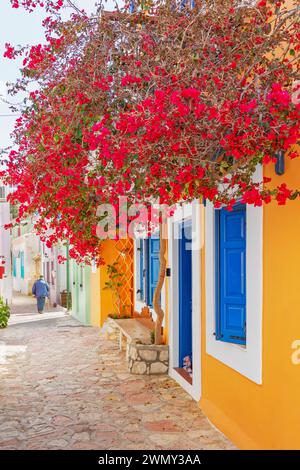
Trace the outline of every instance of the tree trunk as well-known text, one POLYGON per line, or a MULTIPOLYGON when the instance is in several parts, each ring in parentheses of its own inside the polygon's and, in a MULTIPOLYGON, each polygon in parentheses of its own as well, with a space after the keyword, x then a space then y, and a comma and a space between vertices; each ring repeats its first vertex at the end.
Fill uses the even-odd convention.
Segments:
POLYGON ((159 276, 156 288, 154 293, 153 300, 153 304, 154 310, 157 316, 155 327, 155 344, 159 345, 163 343, 162 333, 161 333, 164 316, 164 311, 161 306, 160 301, 162 288, 165 280, 166 274, 166 266, 167 262, 166 259, 167 239, 166 235, 167 227, 165 223, 160 223, 160 267, 159 276))

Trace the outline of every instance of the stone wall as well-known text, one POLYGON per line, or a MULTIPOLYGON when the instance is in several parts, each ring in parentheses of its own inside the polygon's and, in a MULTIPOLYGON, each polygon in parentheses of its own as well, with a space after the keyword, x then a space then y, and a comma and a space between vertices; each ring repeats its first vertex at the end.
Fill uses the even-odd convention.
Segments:
MULTIPOLYGON (((146 375, 155 375, 168 373, 169 365, 169 345, 163 345, 143 344, 139 343, 134 340, 127 339, 123 336, 122 340, 123 346, 126 345, 126 358, 128 365, 129 372, 133 374, 146 375)), ((113 319, 109 318, 108 317, 102 330, 106 338, 114 341, 118 341, 120 331, 116 323, 113 319)))
POLYGON ((120 331, 116 324, 114 320, 108 317, 105 322, 101 330, 101 331, 105 336, 105 338, 113 341, 117 341, 119 338, 119 331, 120 331))
POLYGON ((168 345, 145 345, 136 343, 133 341, 127 343, 126 356, 130 373, 134 374, 145 375, 151 375, 164 374, 168 373, 169 363, 169 349, 168 345))

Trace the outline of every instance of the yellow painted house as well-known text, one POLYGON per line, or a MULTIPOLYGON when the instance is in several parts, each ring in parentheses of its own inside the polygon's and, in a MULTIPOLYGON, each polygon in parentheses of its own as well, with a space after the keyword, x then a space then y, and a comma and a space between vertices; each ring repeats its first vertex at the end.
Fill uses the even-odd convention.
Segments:
MULTIPOLYGON (((232 213, 221 209, 215 209, 208 201, 205 206, 197 201, 178 208, 168 222, 168 270, 160 301, 166 312, 164 323, 164 338, 170 349, 169 374, 194 398, 211 422, 241 449, 300 449, 300 404, 299 400, 300 378, 300 199, 279 207, 276 202, 260 207, 237 205, 232 213), (193 365, 188 367, 187 356, 193 365)), ((117 260, 125 281, 120 297, 123 305, 129 305, 125 315, 130 316, 147 305, 152 312, 152 298, 158 274, 159 237, 155 235, 150 239, 136 240, 104 241, 101 248, 106 265, 90 270, 90 324, 101 327, 109 314, 117 313, 118 308, 112 289, 104 289, 109 277, 107 267, 117 260)), ((271 177, 274 186, 285 182, 291 188, 300 188, 300 159, 286 159, 284 175, 276 175, 274 165, 269 165, 263 170, 258 168, 256 177, 260 180, 264 176, 271 177)))
MULTIPOLYGON (((164 335, 170 349, 169 374, 194 398, 211 422, 241 449, 300 449, 300 281, 300 198, 280 207, 276 202, 260 207, 237 204, 232 213, 222 209, 216 209, 209 203, 203 205, 197 201, 178 208, 168 223, 168 263, 167 276, 161 299, 165 312, 164 335), (190 250, 187 245, 191 235, 190 250)), ((151 305, 152 282, 157 274, 155 241, 139 240, 135 242, 135 308, 139 310, 146 304, 151 305)), ((274 164, 257 170, 256 178, 261 181, 263 176, 270 177, 275 186, 286 183, 289 188, 300 189, 300 159, 285 158, 284 174, 276 174, 274 164)))
MULTIPOLYGON (((178 207, 168 222, 167 275, 161 297, 161 303, 166 313, 164 323, 164 337, 170 352, 169 374, 195 399, 210 421, 241 449, 300 449, 300 198, 281 206, 274 202, 261 208, 237 204, 230 213, 224 209, 216 209, 208 201, 205 205, 198 201, 178 207)), ((152 299, 158 275, 159 238, 157 234, 148 239, 129 241, 129 252, 112 240, 103 243, 103 257, 108 264, 121 259, 127 276, 127 282, 121 296, 122 301, 133 306, 128 313, 139 312, 147 305, 152 310, 152 299)), ((104 265, 91 277, 92 289, 92 324, 102 325, 108 315, 117 309, 111 290, 103 290, 108 279, 107 269, 104 265)), ((275 174, 275 165, 259 168, 255 177, 261 181, 263 176, 271 177, 275 186, 285 182, 291 188, 300 189, 300 159, 286 159, 284 175, 275 174)))
MULTIPOLYGON (((211 262, 210 242, 202 249, 202 292, 207 294, 202 296, 202 346, 201 351, 202 373, 202 389, 200 405, 210 420, 242 449, 300 449, 299 425, 300 419, 299 389, 300 383, 300 317, 299 284, 300 249, 299 243, 300 227, 300 200, 288 202, 286 206, 279 206, 275 203, 256 209, 247 208, 247 325, 247 339, 245 349, 229 344, 226 351, 216 351, 211 344, 213 340, 209 329, 211 305, 210 275, 208 266, 211 262)), ((274 184, 279 184, 284 180, 289 187, 300 188, 300 161, 287 159, 285 176, 277 176, 271 167, 265 170, 265 175, 272 177, 274 184)), ((210 215, 204 214, 203 224, 210 224, 210 215)))
MULTIPOLYGON (((164 328, 165 339, 170 348, 170 363, 169 374, 193 397, 210 420, 241 449, 300 449, 300 404, 299 400, 300 370, 300 200, 288 201, 287 206, 278 206, 275 202, 263 207, 237 205, 233 213, 215 208, 209 203, 204 206, 196 201, 178 208, 168 223, 168 270, 161 301, 166 313, 164 328), (191 235, 192 239, 190 254, 184 247, 191 235), (190 357, 192 364, 189 371, 185 357, 190 357)), ((139 311, 145 305, 151 305, 152 281, 156 274, 157 240, 135 240, 134 258, 135 284, 134 293, 135 309, 139 311)), ((289 187, 300 188, 300 160, 285 159, 285 174, 279 177, 272 166, 257 171, 256 178, 261 179, 263 175, 271 177, 274 185, 286 182, 289 187)))

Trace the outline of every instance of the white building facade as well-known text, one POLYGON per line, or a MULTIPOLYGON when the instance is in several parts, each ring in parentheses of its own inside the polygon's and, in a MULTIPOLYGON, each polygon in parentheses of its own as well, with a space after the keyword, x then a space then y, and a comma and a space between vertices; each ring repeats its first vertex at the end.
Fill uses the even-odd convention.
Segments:
POLYGON ((44 277, 46 281, 50 287, 50 302, 54 307, 61 304, 61 293, 67 290, 67 262, 61 263, 59 261, 59 257, 66 258, 66 248, 61 244, 48 248, 44 242, 42 245, 42 268, 44 277))
POLYGON ((10 230, 6 230, 4 226, 10 223, 10 205, 7 199, 9 191, 7 187, 1 185, 1 180, 0 183, 0 295, 10 306, 12 298, 12 290, 11 267, 11 237, 10 230))
POLYGON ((41 261, 41 243, 38 237, 33 230, 33 222, 29 220, 13 228, 12 247, 12 265, 13 287, 13 291, 26 295, 31 295, 33 284, 42 272, 41 261))

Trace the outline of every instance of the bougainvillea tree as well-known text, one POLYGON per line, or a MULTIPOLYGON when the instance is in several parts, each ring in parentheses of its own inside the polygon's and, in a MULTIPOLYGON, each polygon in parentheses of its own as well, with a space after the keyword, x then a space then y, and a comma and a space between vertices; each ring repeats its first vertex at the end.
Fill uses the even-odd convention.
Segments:
MULTIPOLYGON (((24 6, 30 10, 43 5, 50 14, 44 21, 46 44, 17 50, 7 43, 5 56, 12 59, 23 53, 22 79, 11 89, 11 93, 32 88, 32 82, 36 83, 36 90, 29 93, 14 132, 15 147, 7 158, 7 181, 18 188, 11 198, 19 207, 19 218, 38 213, 37 229, 50 245, 61 239, 69 239, 72 245, 71 256, 80 260, 101 259, 96 231, 99 218, 96 207, 103 202, 117 206, 119 196, 127 196, 129 203, 142 202, 149 205, 153 198, 170 205, 199 198, 209 199, 218 207, 225 205, 230 210, 237 200, 250 204, 259 205, 276 200, 280 205, 299 196, 298 188, 290 188, 284 183, 274 188, 266 178, 256 183, 252 178, 257 165, 275 164, 277 152, 285 152, 288 158, 298 158, 300 104, 297 97, 300 74, 300 9, 297 1, 267 1, 209 0, 189 3, 164 0, 151 3, 137 1, 113 12, 107 12, 100 3, 95 14, 89 17, 75 7, 70 20, 63 21, 59 12, 66 6, 75 6, 69 1, 24 1, 11 1, 14 7, 24 6)), ((158 315, 157 338, 159 343, 163 312, 159 305, 160 290, 164 281, 165 263, 165 240, 161 239, 161 271, 153 305, 158 315)))

